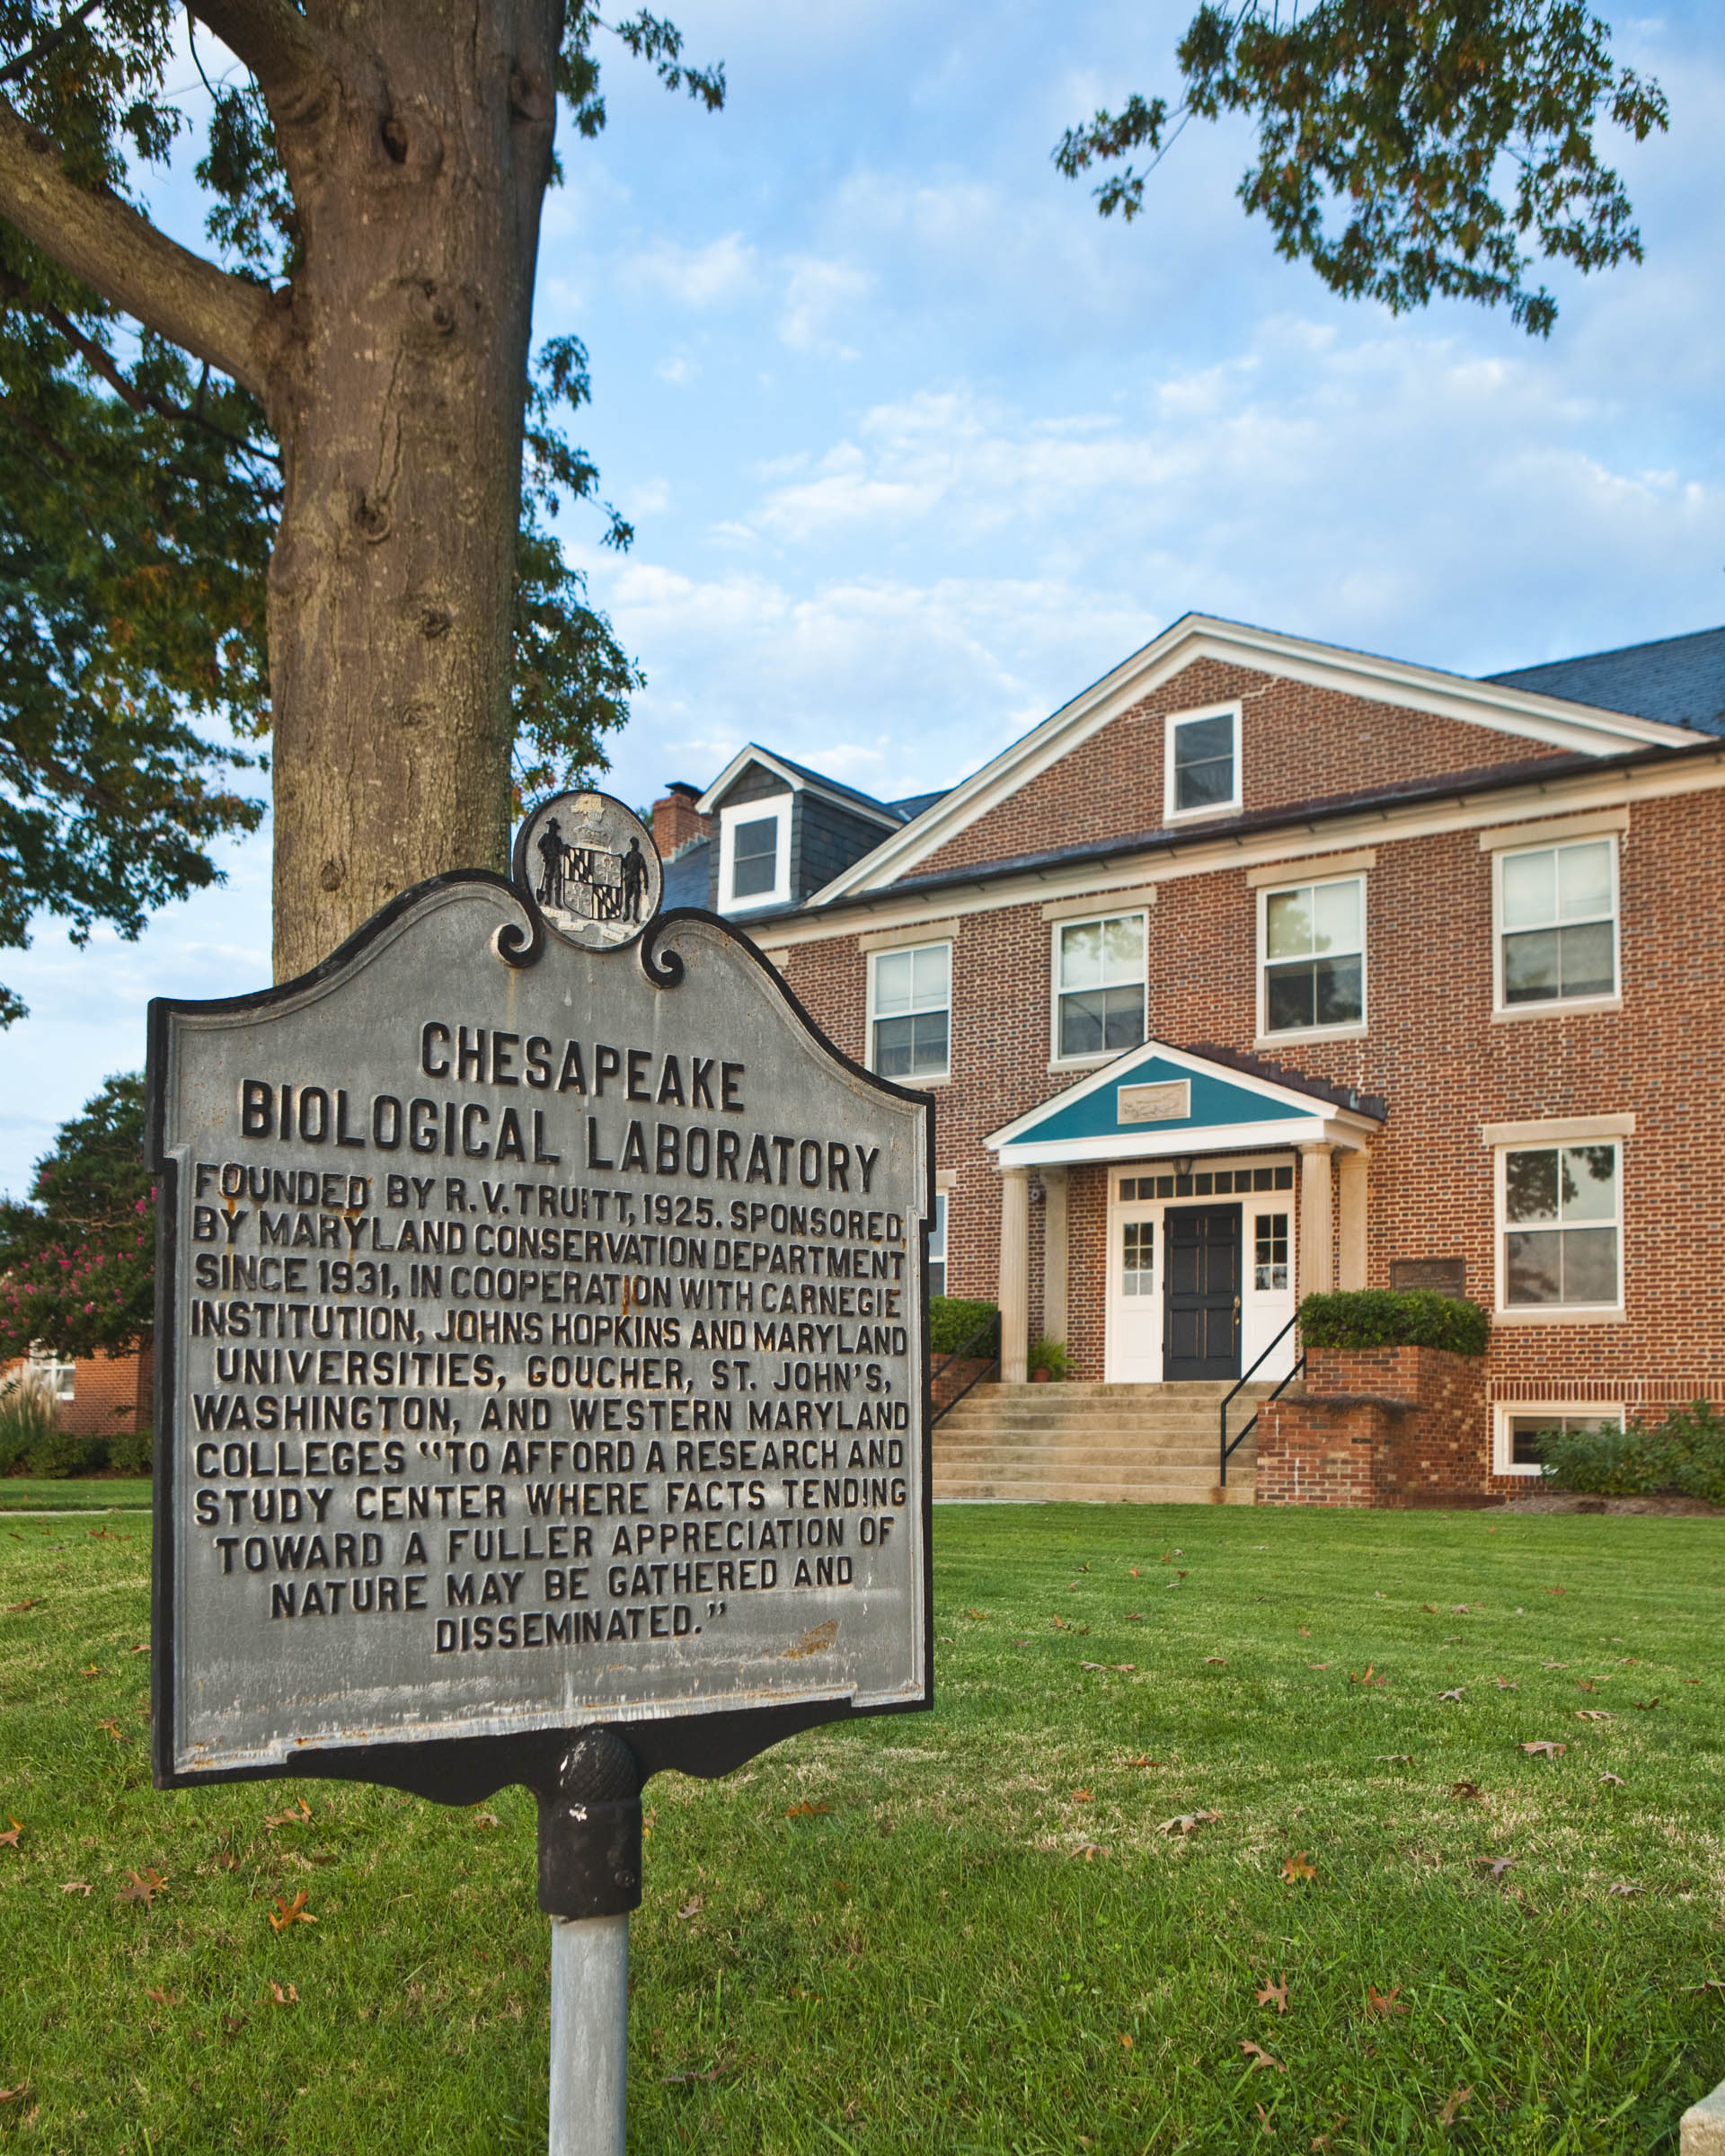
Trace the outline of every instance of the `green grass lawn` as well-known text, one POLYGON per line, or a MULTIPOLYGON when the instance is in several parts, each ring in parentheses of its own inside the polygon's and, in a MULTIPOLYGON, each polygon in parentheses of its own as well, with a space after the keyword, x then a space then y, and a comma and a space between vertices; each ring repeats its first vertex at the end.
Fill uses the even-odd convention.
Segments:
POLYGON ((101 1511, 117 1508, 148 1511, 151 1504, 152 1485, 149 1480, 115 1477, 70 1478, 55 1480, 21 1477, 0 1479, 0 1514, 24 1511, 101 1511))
MULTIPOLYGON (((1063 1507, 937 1511, 938 1710, 794 1740, 721 1783, 650 1783, 646 1903, 634 1922, 631 2149, 663 2152, 1209 2151, 1675 2152, 1678 2113, 1725 2073, 1725 1860, 1721 1845, 1725 1522, 1063 1507)), ((0 1871, 0 2152, 498 2152, 544 2148, 548 1929, 533 1906, 533 1807, 519 1790, 462 1813, 348 1786, 288 1783, 156 1796, 146 1762, 147 1523, 20 1520, 0 1528, 0 1829, 22 1822, 0 1871), (269 1922, 303 1891, 311 1923, 269 1922)))

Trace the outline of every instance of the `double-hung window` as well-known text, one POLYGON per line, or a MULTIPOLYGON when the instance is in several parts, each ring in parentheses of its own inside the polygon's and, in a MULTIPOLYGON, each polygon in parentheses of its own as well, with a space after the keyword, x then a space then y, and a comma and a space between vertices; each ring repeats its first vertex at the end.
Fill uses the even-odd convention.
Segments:
POLYGON ((934 1198, 934 1219, 928 1241, 928 1292, 931 1296, 944 1296, 946 1293, 947 1264, 948 1194, 939 1191, 934 1198))
POLYGON ((1091 921, 1061 924, 1057 928, 1055 1053, 1061 1059, 1112 1054, 1140 1045, 1146 1036, 1146 915, 1134 913, 1091 921))
POLYGON ((1614 1311, 1622 1306, 1621 1146, 1614 1139, 1592 1143, 1501 1148, 1499 1308, 1504 1311, 1614 1311))
POLYGON ((1170 715, 1166 722, 1164 754, 1164 814, 1170 817, 1211 814, 1240 807, 1239 707, 1230 706, 1219 710, 1170 715))
POLYGON ((792 796, 788 792, 721 810, 720 910, 732 912, 790 900, 789 868, 792 796))
POLYGON ((1365 879, 1352 877, 1262 892, 1262 1032, 1316 1031, 1365 1023, 1365 879))
POLYGON ((1616 844, 1612 836, 1602 836, 1523 851, 1499 853, 1499 1009, 1611 997, 1618 993, 1616 844))
POLYGON ((950 1068, 951 943, 941 943, 876 953, 871 959, 871 1047, 873 1070, 882 1075, 904 1080, 943 1076, 950 1068))

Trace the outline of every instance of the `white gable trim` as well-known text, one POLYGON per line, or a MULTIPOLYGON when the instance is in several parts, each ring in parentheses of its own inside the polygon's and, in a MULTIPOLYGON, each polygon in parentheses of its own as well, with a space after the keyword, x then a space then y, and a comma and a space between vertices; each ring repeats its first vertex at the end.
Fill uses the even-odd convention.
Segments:
POLYGON ((792 792, 809 791, 867 820, 876 822, 895 832, 903 827, 901 819, 883 808, 871 807, 858 798, 797 770, 769 751, 751 743, 737 755, 695 804, 699 813, 712 815, 726 791, 751 764, 758 764, 780 777, 792 792))
MULTIPOLYGON (((1333 1121, 1365 1137, 1374 1135, 1382 1127, 1378 1119, 1360 1111, 1351 1110, 1227 1063, 1199 1056, 1152 1038, 1122 1053, 1072 1085, 1059 1091, 984 1138, 985 1148, 998 1152, 1029 1135, 1048 1116, 1105 1088, 1119 1085, 1135 1065, 1160 1059, 1189 1072, 1207 1074, 1316 1120, 1333 1121)), ((1063 1141, 1063 1144, 1094 1144, 1101 1140, 1063 1141)), ((1283 1123, 1283 1144, 1295 1142, 1283 1123)))
POLYGON ((812 897, 809 906, 820 906, 853 892, 878 888, 912 872, 920 862, 1185 667, 1206 657, 1377 702, 1398 705, 1564 750, 1605 756, 1640 746, 1686 747, 1709 737, 1684 729, 1218 619, 1190 614, 1039 724, 812 897))

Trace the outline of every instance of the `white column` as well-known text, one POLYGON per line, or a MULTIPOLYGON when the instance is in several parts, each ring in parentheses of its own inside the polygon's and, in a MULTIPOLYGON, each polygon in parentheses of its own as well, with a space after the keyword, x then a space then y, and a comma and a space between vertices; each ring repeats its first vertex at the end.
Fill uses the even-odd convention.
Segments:
POLYGON ((1047 1339, 1065 1346, 1067 1339, 1068 1246, 1067 1171, 1045 1168, 1039 1171, 1044 1191, 1043 1332, 1047 1339))
POLYGON ((1029 1231, 1028 1171, 1009 1168, 1002 1172, 1001 1237, 997 1294, 1001 1320, 1001 1375, 1004 1383, 1022 1383, 1028 1380, 1029 1231))
POLYGON ((1370 1156, 1362 1150, 1341 1153, 1338 1164, 1339 1199, 1338 1285, 1343 1289, 1364 1289, 1367 1283, 1367 1205, 1370 1156))
POLYGON ((1330 1292, 1333 1286, 1333 1219, 1331 1144, 1321 1144, 1301 1146, 1302 1164, 1298 1292, 1302 1298, 1308 1294, 1330 1292))

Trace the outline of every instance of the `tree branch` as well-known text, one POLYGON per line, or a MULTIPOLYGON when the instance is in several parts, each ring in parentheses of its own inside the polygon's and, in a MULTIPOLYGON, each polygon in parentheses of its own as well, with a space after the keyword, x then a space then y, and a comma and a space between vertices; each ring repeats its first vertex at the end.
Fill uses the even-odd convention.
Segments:
POLYGON ((66 177, 52 143, 28 128, 11 106, 0 100, 0 213, 30 240, 119 307, 238 382, 268 404, 270 351, 276 340, 272 300, 267 289, 224 272, 162 234, 146 218, 112 197, 89 191, 66 177))
POLYGON ((102 0, 84 0, 84 4, 62 20, 59 25, 33 46, 0 68, 0 85, 22 76, 65 42, 84 22, 102 4, 102 0))
POLYGON ((288 122, 310 119, 336 79, 333 53, 306 18, 286 0, 188 0, 189 12, 200 21, 250 69, 274 115, 288 122))

